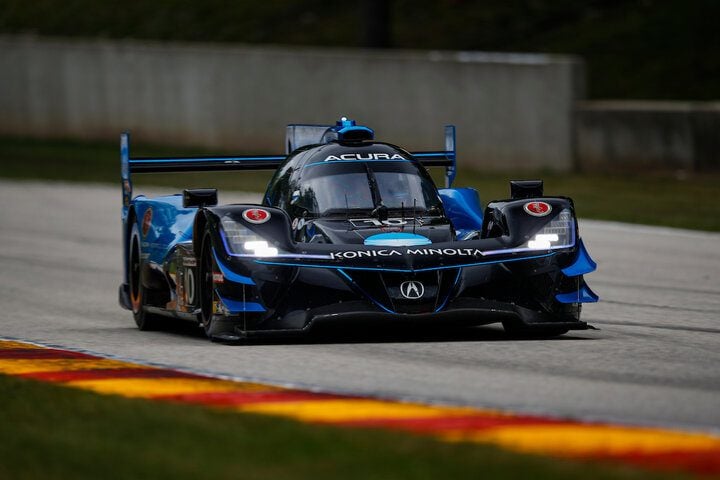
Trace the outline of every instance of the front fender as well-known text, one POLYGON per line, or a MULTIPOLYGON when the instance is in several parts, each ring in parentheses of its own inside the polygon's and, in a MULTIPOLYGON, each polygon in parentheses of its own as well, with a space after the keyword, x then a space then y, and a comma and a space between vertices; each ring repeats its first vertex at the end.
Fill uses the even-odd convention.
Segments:
POLYGON ((233 225, 246 230, 267 242, 275 248, 281 251, 292 251, 296 248, 291 236, 291 223, 287 213, 280 209, 255 205, 227 205, 203 209, 203 220, 198 221, 201 228, 198 232, 210 231, 213 237, 213 245, 217 252, 223 252, 228 255, 235 253, 233 249, 223 226, 223 222, 228 226, 233 225), (248 221, 243 214, 248 211, 258 209, 268 213, 268 219, 260 223, 248 221))

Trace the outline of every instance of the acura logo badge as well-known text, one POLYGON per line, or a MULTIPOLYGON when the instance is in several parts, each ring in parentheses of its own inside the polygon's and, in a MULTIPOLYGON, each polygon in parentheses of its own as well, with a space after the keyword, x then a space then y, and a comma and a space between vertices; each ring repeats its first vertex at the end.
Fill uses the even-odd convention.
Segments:
POLYGON ((417 299, 421 298, 424 294, 424 287, 422 283, 415 281, 405 281, 400 286, 400 291, 403 297, 410 299, 417 299))

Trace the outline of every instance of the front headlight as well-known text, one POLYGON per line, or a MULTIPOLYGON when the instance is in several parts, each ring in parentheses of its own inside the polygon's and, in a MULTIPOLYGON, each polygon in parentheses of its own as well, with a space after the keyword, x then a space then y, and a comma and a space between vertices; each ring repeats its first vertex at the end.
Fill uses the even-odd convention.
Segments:
POLYGON ((553 248, 564 248, 574 246, 575 237, 575 222, 572 214, 569 209, 563 209, 556 217, 534 235, 527 243, 527 248, 534 250, 547 250, 553 248))
POLYGON ((273 257, 278 255, 278 249, 269 245, 267 241, 246 227, 227 217, 223 217, 221 220, 226 245, 232 253, 242 255, 262 257, 273 257))
POLYGON ((255 240, 253 241, 246 241, 243 246, 245 250, 252 252, 257 256, 265 257, 272 256, 277 256, 278 252, 278 249, 274 247, 270 247, 266 241, 262 240, 255 240))

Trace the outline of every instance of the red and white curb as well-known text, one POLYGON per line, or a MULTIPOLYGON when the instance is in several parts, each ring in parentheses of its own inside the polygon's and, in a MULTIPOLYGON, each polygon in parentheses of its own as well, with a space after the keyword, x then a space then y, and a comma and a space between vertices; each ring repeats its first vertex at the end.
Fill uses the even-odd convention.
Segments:
POLYGON ((255 382, 235 381, 151 366, 24 342, 0 339, 0 373, 73 387, 100 393, 188 404, 196 404, 251 413, 286 417, 305 422, 351 427, 385 428, 432 436, 443 440, 493 444, 512 451, 560 457, 625 463, 656 470, 682 471, 701 475, 720 476, 720 438, 707 433, 568 420, 536 415, 526 415, 503 411, 465 407, 439 406, 358 396, 322 393, 295 388, 286 388, 255 382))

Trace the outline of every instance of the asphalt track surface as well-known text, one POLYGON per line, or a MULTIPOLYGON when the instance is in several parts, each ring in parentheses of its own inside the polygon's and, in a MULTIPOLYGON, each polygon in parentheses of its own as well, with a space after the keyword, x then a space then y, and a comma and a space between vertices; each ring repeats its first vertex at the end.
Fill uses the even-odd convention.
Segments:
MULTIPOLYGON (((307 339, 236 346, 212 344, 195 328, 181 322, 160 332, 138 332, 129 313, 117 305, 117 287, 121 280, 120 213, 120 187, 0 181, 0 337, 17 338, 207 373, 329 391, 557 415, 580 419, 689 428, 720 433, 720 234, 581 220, 581 235, 600 268, 587 279, 603 302, 585 307, 584 319, 601 330, 574 332, 554 340, 523 340, 507 337, 499 327, 492 326, 460 331, 445 330, 328 332, 307 339)), ((220 202, 238 201, 241 197, 221 194, 220 202)))

